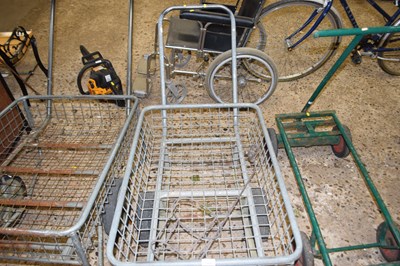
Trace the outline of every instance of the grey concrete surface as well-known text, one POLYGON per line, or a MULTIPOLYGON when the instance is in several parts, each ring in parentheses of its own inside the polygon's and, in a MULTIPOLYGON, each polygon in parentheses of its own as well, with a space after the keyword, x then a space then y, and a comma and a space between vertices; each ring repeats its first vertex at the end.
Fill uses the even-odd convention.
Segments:
MULTIPOLYGON (((362 159, 396 222, 400 225, 400 135, 400 77, 391 76, 382 71, 373 59, 364 58, 362 64, 356 66, 348 59, 327 86, 310 111, 336 110, 341 122, 347 125, 351 130, 354 145, 362 159)), ((329 247, 370 242, 374 242, 377 227, 382 222, 382 218, 360 176, 356 167, 350 158, 340 159, 333 156, 330 147, 295 148, 298 162, 303 172, 303 177, 322 228, 326 243, 329 247)), ((83 44, 91 51, 100 50, 104 57, 111 60, 125 85, 127 64, 128 1, 114 0, 81 1, 75 0, 57 0, 57 8, 54 50, 54 94, 68 95, 77 94, 76 77, 82 66, 79 45, 83 44)), ((49 1, 41 0, 0 0, 0 31, 11 31, 17 24, 33 30, 38 40, 40 52, 45 62, 47 58, 48 42, 49 1)), ((272 97, 261 105, 267 125, 276 129, 274 115, 281 113, 299 112, 334 61, 332 60, 316 73, 299 80, 280 84, 272 97)), ((163 1, 134 1, 133 71, 141 56, 152 51, 153 47, 155 23, 161 11, 168 6, 182 4, 182 1, 173 0, 163 1)), ((307 233, 311 234, 311 227, 285 152, 282 148, 277 156, 300 228, 307 233)), ((377 249, 370 249, 335 254, 331 255, 334 265, 367 265, 385 262, 377 249)), ((383 23, 383 19, 363 0, 349 1, 361 26, 375 26, 383 23)), ((207 103, 212 101, 208 96, 204 88, 195 80, 185 78, 190 93, 184 103, 207 103)), ((46 94, 46 80, 39 71, 29 82, 42 94, 46 94)), ((150 97, 141 101, 142 106, 160 103, 159 82, 156 81, 150 97)), ((22 69, 30 67, 33 63, 31 53, 18 67, 22 69)), ((379 1, 389 10, 395 10, 390 1, 379 1)), ((350 26, 337 0, 336 6, 343 16, 346 26, 350 26)), ((8 79, 16 95, 20 93, 12 79, 8 79)), ((342 50, 351 38, 345 37, 341 46, 342 50)), ((188 5, 198 1, 183 1, 188 5)), ((322 265, 321 261, 316 258, 316 265, 322 265)))

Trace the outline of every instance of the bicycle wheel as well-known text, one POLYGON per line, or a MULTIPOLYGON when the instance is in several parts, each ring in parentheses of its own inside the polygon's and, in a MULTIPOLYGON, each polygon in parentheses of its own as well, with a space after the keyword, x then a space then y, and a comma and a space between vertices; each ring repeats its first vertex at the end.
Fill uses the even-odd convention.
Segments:
POLYGON ((253 28, 251 33, 246 42, 245 47, 254 48, 262 51, 266 51, 265 50, 267 39, 267 34, 264 27, 262 23, 257 23, 255 27, 253 28))
MULTIPOLYGON (((264 53, 254 48, 237 48, 237 76, 238 102, 260 104, 273 94, 277 84, 277 73, 275 65, 271 59, 264 53)), ((231 51, 226 51, 220 55, 212 62, 207 70, 205 78, 205 86, 211 98, 220 103, 233 103, 233 97, 231 67, 232 58, 231 51)))
MULTIPOLYGON (((389 74, 393 75, 400 76, 400 50, 394 51, 390 51, 386 51, 378 52, 378 64, 381 68, 381 69, 389 74)), ((382 45, 379 46, 379 48, 387 49, 388 48, 395 48, 400 49, 400 33, 392 33, 388 34, 386 38, 383 38, 382 45)), ((394 24, 397 26, 400 26, 400 20, 394 24)))
MULTIPOLYGON (((335 52, 342 38, 338 37, 314 38, 312 34, 294 48, 289 51, 287 38, 298 30, 310 17, 313 11, 324 6, 320 2, 309 0, 287 0, 274 3, 268 6, 263 10, 258 23, 262 23, 264 29, 267 35, 266 40, 265 51, 269 54, 276 64, 279 75, 279 81, 288 81, 297 79, 303 77, 312 73, 322 66, 335 52)), ((334 29, 341 28, 341 17, 331 9, 321 23, 317 29, 334 29)), ((296 35, 290 39, 291 45, 295 43, 310 29, 319 15, 319 13, 313 21, 296 35)))

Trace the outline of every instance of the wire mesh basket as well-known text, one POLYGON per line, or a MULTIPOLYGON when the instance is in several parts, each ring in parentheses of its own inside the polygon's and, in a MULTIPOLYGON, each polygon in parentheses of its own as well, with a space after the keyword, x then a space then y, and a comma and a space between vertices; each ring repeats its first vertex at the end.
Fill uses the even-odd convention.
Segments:
POLYGON ((132 141, 138 114, 136 98, 126 96, 41 96, 39 97, 25 97, 16 101, 0 113, 0 168, 1 172, 0 187, 1 191, 0 204, 0 261, 18 260, 45 263, 89 264, 89 257, 96 258, 97 246, 102 246, 99 227, 104 204, 111 187, 115 185, 116 179, 122 177, 132 141), (116 105, 116 100, 125 102, 129 108, 121 108, 116 105))
POLYGON ((302 247, 299 233, 268 133, 259 108, 251 104, 237 104, 233 105, 194 105, 154 106, 145 108, 140 116, 119 197, 107 246, 107 257, 113 265, 145 264, 154 265, 256 265, 291 264, 299 257, 302 247))

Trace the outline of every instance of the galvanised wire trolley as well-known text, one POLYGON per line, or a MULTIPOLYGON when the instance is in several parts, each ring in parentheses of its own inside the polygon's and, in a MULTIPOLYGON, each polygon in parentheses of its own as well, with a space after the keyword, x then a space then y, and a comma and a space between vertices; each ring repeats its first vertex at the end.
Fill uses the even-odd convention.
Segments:
POLYGON ((129 153, 138 114, 136 97, 130 96, 52 96, 52 85, 53 39, 56 1, 52 0, 50 16, 48 82, 48 96, 29 96, 18 99, 0 112, 0 261, 8 263, 25 262, 43 264, 66 264, 85 265, 102 264, 103 242, 102 215, 104 207, 111 189, 123 175, 126 160, 129 153), (126 108, 117 107, 116 101, 123 101, 126 108))
MULTIPOLYGON (((208 8, 219 8, 228 13, 231 19, 233 104, 183 105, 167 105, 164 61, 163 34, 157 34, 160 51, 160 65, 162 105, 145 107, 140 115, 124 177, 116 204, 116 208, 107 246, 107 256, 111 263, 115 265, 219 265, 262 265, 293 264, 300 255, 302 247, 301 239, 290 203, 261 111, 256 104, 237 104, 237 89, 235 20, 229 9, 221 5, 207 5, 208 8)), ((188 6, 186 7, 171 7, 165 10, 159 18, 158 29, 160 33, 164 15, 171 11, 181 9, 200 9, 204 6, 188 6)))
MULTIPOLYGON (((332 265, 329 255, 329 253, 371 248, 379 248, 383 256, 387 261, 391 262, 400 260, 400 232, 393 220, 386 206, 355 149, 351 141, 351 137, 349 129, 340 122, 334 111, 308 112, 309 108, 314 102, 324 87, 346 58, 363 37, 368 34, 380 34, 400 32, 400 27, 375 27, 371 28, 347 29, 320 31, 315 34, 316 37, 356 35, 342 54, 338 60, 329 71, 312 95, 300 113, 284 114, 280 114, 276 116, 277 125, 280 133, 278 137, 279 143, 283 145, 288 156, 312 226, 311 245, 304 242, 304 249, 302 255, 303 265, 313 265, 313 255, 322 258, 325 265, 332 265), (333 151, 336 156, 342 158, 351 154, 366 184, 384 219, 377 229, 377 240, 375 243, 329 248, 325 244, 318 221, 315 214, 292 149, 292 147, 307 146, 316 146, 331 145, 333 151)), ((303 240, 308 240, 307 236, 302 234, 303 240)))

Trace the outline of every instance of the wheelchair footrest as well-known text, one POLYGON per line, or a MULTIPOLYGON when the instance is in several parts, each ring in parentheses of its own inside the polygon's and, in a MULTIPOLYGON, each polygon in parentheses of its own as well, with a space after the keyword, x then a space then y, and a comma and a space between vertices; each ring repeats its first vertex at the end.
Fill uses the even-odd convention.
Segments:
POLYGON ((144 55, 140 60, 137 67, 137 73, 140 74, 147 75, 148 70, 147 67, 148 62, 147 62, 149 59, 149 55, 144 55))
POLYGON ((134 80, 132 86, 134 95, 139 98, 144 98, 148 96, 147 89, 147 76, 142 74, 138 74, 136 78, 134 80))

